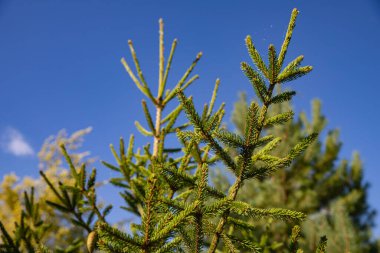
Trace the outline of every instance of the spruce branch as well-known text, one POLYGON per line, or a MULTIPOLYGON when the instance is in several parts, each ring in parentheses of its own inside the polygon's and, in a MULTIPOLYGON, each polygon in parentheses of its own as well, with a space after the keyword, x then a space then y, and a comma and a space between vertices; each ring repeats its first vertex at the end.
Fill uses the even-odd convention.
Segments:
POLYGON ((154 252, 157 253, 165 253, 176 252, 176 250, 180 249, 180 244, 182 241, 183 240, 182 237, 178 236, 179 237, 176 237, 167 243, 162 246, 161 248, 154 252))
POLYGON ((146 102, 145 100, 142 100, 142 104, 145 117, 147 121, 149 127, 151 131, 155 136, 156 134, 156 130, 150 113, 146 102))
POLYGON ((198 53, 195 59, 190 66, 186 71, 182 77, 178 82, 174 88, 168 93, 163 102, 164 106, 165 105, 176 96, 177 90, 181 88, 183 89, 183 86, 187 86, 186 87, 192 83, 192 82, 198 78, 198 76, 197 75, 192 78, 184 85, 183 85, 186 81, 189 76, 192 72, 198 62, 201 58, 202 56, 202 52, 198 53))
POLYGON ((264 80, 259 73, 252 68, 248 63, 244 62, 241 63, 241 68, 242 70, 249 79, 251 83, 255 90, 256 94, 264 104, 266 102, 268 94, 267 88, 264 80))
POLYGON ((269 65, 269 70, 268 68, 269 76, 270 76, 269 81, 272 83, 276 83, 277 80, 276 80, 279 70, 277 54, 275 48, 273 44, 272 43, 269 47, 268 51, 269 65))
POLYGON ((214 88, 211 99, 209 105, 207 113, 208 118, 211 114, 213 109, 217 94, 220 83, 220 79, 216 79, 215 85, 214 88))
POLYGON ((255 243, 252 242, 248 240, 243 240, 234 236, 230 235, 227 235, 223 233, 222 235, 225 242, 226 237, 228 237, 228 240, 233 243, 238 245, 243 248, 247 250, 249 250, 249 252, 256 253, 261 253, 262 251, 261 247, 255 243))
POLYGON ((271 127, 275 125, 280 125, 285 123, 289 121, 293 118, 294 114, 294 112, 293 111, 289 111, 287 112, 278 114, 269 118, 265 120, 264 125, 265 128, 271 127))
POLYGON ((100 249, 105 250, 108 252, 126 252, 125 249, 128 249, 135 252, 139 252, 138 250, 142 247, 143 243, 139 238, 133 237, 127 234, 122 232, 118 229, 112 227, 106 223, 100 222, 97 227, 98 234, 100 239, 98 244, 100 249), (111 251, 111 249, 115 251, 111 251))
POLYGON ((326 236, 322 236, 320 239, 319 244, 318 242, 318 246, 316 252, 317 253, 326 253, 327 242, 327 238, 326 236))
POLYGON ((137 78, 133 72, 124 57, 123 59, 122 57, 121 62, 122 64, 129 75, 136 85, 138 89, 154 103, 156 103, 154 98, 149 90, 144 86, 141 83, 137 78))
POLYGON ((128 40, 128 43, 133 60, 134 61, 137 72, 140 79, 144 88, 145 88, 148 93, 149 91, 149 96, 150 98, 154 97, 152 96, 150 91, 148 88, 148 86, 142 71, 136 54, 133 44, 132 40, 128 40))
POLYGON ((290 101, 295 94, 296 96, 296 92, 294 91, 286 91, 284 92, 279 94, 271 98, 273 99, 270 100, 270 104, 275 104, 282 103, 288 101, 290 101))
POLYGON ((300 232, 301 230, 300 226, 297 225, 292 228, 291 238, 290 239, 289 249, 291 253, 297 253, 298 251, 298 240, 300 236, 300 232))
POLYGON ((183 106, 186 114, 188 118, 192 124, 201 135, 201 139, 202 139, 208 142, 210 146, 220 158, 232 171, 236 171, 236 164, 229 155, 219 144, 213 137, 211 133, 214 129, 213 128, 217 125, 213 124, 208 124, 209 127, 206 129, 200 117, 196 111, 192 102, 192 100, 188 99, 181 90, 177 91, 179 101, 183 106))
POLYGON ((2 222, 0 220, 0 230, 2 234, 1 239, 2 237, 2 241, 3 241, 1 246, 10 251, 17 253, 21 253, 19 250, 18 246, 15 244, 12 238, 6 230, 2 222))
POLYGON ((302 62, 304 58, 304 56, 302 55, 300 56, 299 56, 292 61, 282 70, 281 74, 285 73, 291 70, 298 68, 302 62))
POLYGON ((256 66, 258 70, 260 70, 262 74, 263 75, 268 79, 270 79, 270 75, 269 74, 268 69, 261 56, 253 44, 251 36, 247 36, 245 42, 246 40, 246 46, 248 50, 248 52, 252 60, 256 66))
MULTIPOLYGON (((274 144, 270 142, 275 139, 269 136, 259 139, 265 126, 282 123, 290 119, 292 113, 283 114, 267 120, 267 113, 272 101, 273 90, 278 83, 295 79, 311 71, 311 66, 293 68, 285 73, 278 74, 283 62, 291 37, 293 29, 295 25, 295 18, 298 12, 295 8, 292 14, 287 34, 279 55, 277 60, 276 53, 273 44, 269 48, 269 69, 265 64, 255 47, 250 36, 247 36, 246 41, 247 48, 250 56, 259 71, 268 79, 269 87, 266 88, 265 82, 260 76, 260 74, 246 63, 242 63, 242 69, 252 84, 258 97, 263 103, 258 114, 255 109, 251 115, 257 115, 255 122, 248 118, 246 128, 250 128, 249 124, 255 123, 254 131, 250 130, 246 131, 246 143, 252 145, 243 147, 238 158, 241 160, 239 172, 236 176, 235 181, 229 190, 228 199, 234 202, 244 180, 254 177, 261 177, 279 168, 289 165, 292 159, 299 155, 316 138, 315 134, 305 138, 300 144, 295 147, 286 158, 278 160, 267 156, 263 158, 270 162, 266 167, 251 169, 252 163, 251 156, 254 151, 254 149, 269 142, 272 146, 274 144)), ((232 210, 228 207, 224 212, 220 220, 212 237, 208 253, 215 253, 219 240, 223 233, 224 228, 232 210)), ((290 217, 298 219, 303 219, 302 215, 292 211, 276 209, 270 209, 264 212, 258 211, 258 214, 274 215, 276 217, 290 217)), ((288 93, 282 97, 277 97, 275 101, 290 99, 292 94, 288 93)))
POLYGON ((167 63, 165 70, 165 72, 162 87, 162 93, 160 95, 162 96, 163 91, 165 88, 169 74, 173 58, 177 43, 177 39, 174 39, 172 43, 171 49, 170 52, 167 63))
POLYGON ((293 31, 295 27, 297 15, 299 14, 299 12, 295 7, 292 11, 291 17, 290 20, 288 27, 283 44, 282 45, 280 53, 279 52, 278 63, 279 67, 281 68, 283 64, 287 51, 290 41, 292 37, 293 31))

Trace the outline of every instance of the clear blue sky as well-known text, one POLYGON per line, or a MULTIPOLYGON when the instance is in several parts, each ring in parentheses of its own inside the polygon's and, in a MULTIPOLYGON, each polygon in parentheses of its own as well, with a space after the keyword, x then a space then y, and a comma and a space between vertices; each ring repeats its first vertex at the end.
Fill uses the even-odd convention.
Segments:
MULTIPOLYGON (((142 97, 132 83, 120 64, 120 56, 129 56, 127 40, 133 39, 148 82, 157 82, 157 40, 158 18, 162 17, 165 21, 167 44, 174 38, 179 39, 171 81, 176 79, 199 51, 204 51, 204 56, 195 72, 202 77, 189 92, 198 92, 196 101, 202 104, 208 99, 214 80, 218 77, 222 79, 219 101, 227 101, 229 110, 239 91, 251 91, 239 68, 241 60, 248 60, 243 40, 247 34, 251 34, 258 48, 263 52, 271 42, 279 46, 285 32, 291 9, 296 6, 300 11, 298 22, 289 56, 305 55, 305 63, 315 66, 313 73, 294 85, 299 94, 294 101, 295 109, 309 111, 311 98, 320 98, 323 103, 323 111, 329 121, 329 128, 340 128, 343 144, 341 158, 349 158, 354 150, 360 151, 365 165, 365 177, 371 184, 369 200, 372 206, 380 210, 379 157, 380 85, 378 75, 380 68, 380 2, 375 0, 349 1, 187 1, 89 1, 46 0, 36 1, 0 0, 0 136, 10 132, 16 139, 13 153, 0 151, 0 176, 13 170, 20 175, 37 175, 37 157, 31 153, 38 151, 45 138, 63 128, 71 132, 91 125, 95 129, 86 139, 85 148, 101 159, 113 161, 108 148, 108 143, 117 143, 119 136, 126 136, 135 131, 133 123, 136 118, 141 119, 140 101, 142 97)), ((99 165, 102 178, 106 178, 109 172, 99 165)), ((141 143, 148 141, 141 138, 141 143)))

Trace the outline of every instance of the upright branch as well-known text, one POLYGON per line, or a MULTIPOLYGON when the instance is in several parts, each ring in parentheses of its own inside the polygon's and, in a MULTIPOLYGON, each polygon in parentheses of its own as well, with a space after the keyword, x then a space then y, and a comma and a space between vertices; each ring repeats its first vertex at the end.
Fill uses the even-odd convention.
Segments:
MULTIPOLYGON (((315 138, 315 134, 305 138, 300 144, 294 148, 293 153, 289 154, 286 158, 280 159, 273 158, 276 162, 271 165, 261 169, 251 165, 255 162, 252 156, 259 145, 263 129, 271 120, 278 124, 283 121, 284 116, 278 114, 276 119, 267 119, 267 114, 269 106, 274 103, 290 100, 295 93, 284 93, 273 96, 274 89, 277 84, 292 80, 302 76, 313 70, 311 66, 299 67, 301 60, 298 58, 292 62, 281 72, 282 66, 295 25, 295 21, 299 10, 294 9, 292 13, 287 32, 279 56, 277 56, 274 46, 270 44, 268 55, 268 65, 266 65, 254 45, 250 36, 247 36, 246 43, 249 54, 257 70, 254 69, 244 62, 241 64, 241 68, 252 84, 258 97, 262 104, 257 115, 258 105, 251 104, 249 115, 246 126, 245 145, 242 145, 240 155, 240 169, 235 173, 236 177, 235 181, 230 188, 227 198, 231 201, 236 200, 238 192, 241 187, 244 180, 254 176, 256 177, 263 173, 268 173, 276 169, 289 165, 292 159, 306 148, 315 138)), ((223 231, 231 212, 229 207, 223 214, 219 221, 214 234, 212 237, 210 246, 208 252, 212 253, 216 252, 219 240, 223 235, 223 231)), ((274 138, 267 138, 266 143, 274 138)))
MULTIPOLYGON (((166 90, 165 95, 164 93, 177 43, 177 39, 173 40, 166 66, 164 66, 165 62, 164 49, 164 24, 162 18, 159 21, 159 63, 158 88, 157 95, 154 97, 147 83, 146 82, 143 74, 131 39, 128 43, 138 76, 138 79, 128 64, 124 57, 121 61, 127 72, 137 87, 151 102, 155 108, 155 121, 153 126, 152 121, 152 117, 148 111, 146 103, 144 102, 143 107, 148 124, 149 130, 145 129, 139 122, 135 122, 137 129, 143 134, 147 136, 153 136, 153 150, 152 154, 154 158, 162 159, 159 153, 159 149, 163 150, 165 136, 170 132, 164 132, 164 127, 167 131, 173 129, 166 129, 163 125, 169 121, 162 120, 165 107, 175 96, 175 92, 177 88, 185 89, 195 81, 198 77, 198 74, 188 79, 195 66, 203 54, 199 53, 196 58, 188 69, 172 90, 166 90)), ((176 113, 173 124, 180 113, 175 110, 167 115, 173 116, 173 113, 176 113)))
POLYGON ((164 27, 163 21, 161 18, 159 21, 159 74, 158 89, 158 93, 156 99, 156 116, 155 131, 153 149, 153 157, 157 157, 158 153, 160 139, 161 133, 161 129, 162 105, 162 96, 164 89, 164 83, 163 81, 164 75, 164 27))

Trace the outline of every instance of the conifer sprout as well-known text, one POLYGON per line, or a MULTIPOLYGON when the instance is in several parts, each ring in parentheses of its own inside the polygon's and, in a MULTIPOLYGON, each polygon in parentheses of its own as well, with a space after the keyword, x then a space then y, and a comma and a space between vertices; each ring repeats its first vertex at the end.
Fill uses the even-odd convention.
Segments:
MULTIPOLYGON (((198 79, 198 75, 190 76, 203 53, 199 53, 180 79, 173 87, 166 88, 173 58, 178 40, 173 41, 165 66, 163 21, 159 19, 159 63, 157 95, 154 95, 144 76, 132 41, 128 42, 135 70, 132 69, 124 57, 121 62, 137 87, 146 98, 141 104, 146 120, 146 125, 136 121, 136 126, 140 133, 151 138, 152 147, 148 144, 140 149, 135 147, 135 137, 131 135, 127 144, 121 137, 118 150, 111 144, 111 151, 114 156, 116 165, 103 161, 104 165, 117 173, 117 177, 109 179, 111 183, 120 188, 120 194, 124 202, 121 208, 125 210, 128 217, 135 216, 128 230, 110 224, 107 217, 112 207, 99 205, 95 186, 96 178, 96 168, 89 174, 85 165, 76 165, 65 147, 61 147, 73 179, 70 183, 52 182, 43 172, 41 175, 57 198, 49 204, 63 213, 69 214, 74 225, 83 228, 88 235, 86 244, 89 252, 136 253, 155 253, 184 252, 193 253, 210 252, 264 252, 258 240, 245 240, 234 235, 235 230, 244 233, 256 230, 255 222, 260 219, 266 220, 266 230, 273 220, 298 223, 306 218, 304 213, 283 208, 259 208, 237 198, 243 184, 249 180, 262 180, 278 170, 285 168, 309 146, 317 136, 317 132, 304 136, 290 151, 279 156, 272 155, 270 151, 275 150, 281 140, 280 136, 268 135, 266 130, 289 121, 293 116, 292 111, 269 116, 268 110, 272 105, 291 100, 295 92, 275 92, 275 87, 284 82, 289 82, 310 72, 312 68, 308 66, 300 66, 303 57, 298 57, 283 68, 287 50, 291 39, 298 11, 294 8, 284 42, 278 55, 273 45, 269 46, 269 63, 265 63, 253 44, 251 37, 246 38, 247 49, 255 67, 243 62, 241 68, 249 80, 260 102, 252 102, 247 110, 242 136, 228 130, 222 124, 225 111, 223 102, 219 107, 215 106, 220 81, 216 80, 210 102, 204 106, 202 113, 198 113, 191 97, 185 95, 186 88, 198 79), (218 163, 222 163, 232 172, 234 182, 226 193, 217 189, 209 182, 209 173, 218 163), (165 141, 169 134, 175 134, 178 140, 174 147, 169 147, 165 141), (166 112, 167 104, 172 101, 177 103, 173 110, 166 112), (185 114, 188 122, 179 123, 182 110, 185 114), (155 115, 151 115, 151 107, 155 109, 155 115), (232 155, 231 150, 235 150, 238 154, 232 155)), ((302 252, 297 242, 300 236, 300 226, 295 226, 291 234, 282 242, 287 248, 284 252, 302 252)), ((2 238, 0 252, 19 252, 18 245, 0 223, 2 238)), ((51 252, 42 241, 28 247, 28 252, 51 252)), ((33 210, 33 194, 26 195, 25 210, 33 210)), ((327 240, 323 237, 317 251, 321 253, 325 251, 327 240)), ((69 246, 61 252, 79 252, 69 246)), ((26 217, 34 215, 26 212, 26 217)))

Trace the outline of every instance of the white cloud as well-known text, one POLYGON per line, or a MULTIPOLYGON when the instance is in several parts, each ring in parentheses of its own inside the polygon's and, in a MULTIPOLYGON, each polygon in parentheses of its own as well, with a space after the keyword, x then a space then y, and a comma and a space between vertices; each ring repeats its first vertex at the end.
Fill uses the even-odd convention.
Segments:
POLYGON ((21 133, 16 129, 9 127, 4 131, 1 142, 1 145, 4 151, 13 155, 18 156, 29 156, 34 155, 34 151, 30 144, 26 141, 21 133))

